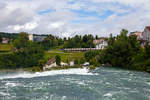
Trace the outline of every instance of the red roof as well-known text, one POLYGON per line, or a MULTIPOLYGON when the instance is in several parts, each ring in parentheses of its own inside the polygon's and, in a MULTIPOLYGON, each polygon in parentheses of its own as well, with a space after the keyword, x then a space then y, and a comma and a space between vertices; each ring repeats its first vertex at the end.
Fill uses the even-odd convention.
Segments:
POLYGON ((56 62, 56 61, 53 57, 51 60, 50 58, 46 64, 49 65, 50 65, 56 62))
POLYGON ((150 26, 147 26, 146 29, 148 29, 150 32, 150 26))
POLYGON ((98 44, 102 43, 102 42, 107 40, 105 38, 101 38, 101 39, 94 40, 93 43, 97 45, 98 44))
POLYGON ((10 39, 6 38, 2 38, 3 41, 8 41, 10 39))

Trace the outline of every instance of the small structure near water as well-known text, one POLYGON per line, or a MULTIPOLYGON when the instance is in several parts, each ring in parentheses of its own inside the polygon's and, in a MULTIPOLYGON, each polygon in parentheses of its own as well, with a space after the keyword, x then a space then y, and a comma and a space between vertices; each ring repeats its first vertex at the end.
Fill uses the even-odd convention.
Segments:
POLYGON ((74 64, 74 60, 72 61, 70 61, 69 65, 72 66, 76 65, 74 64))
POLYGON ((86 63, 82 64, 82 67, 86 67, 90 66, 90 63, 88 62, 84 62, 86 63))
POLYGON ((46 64, 43 68, 43 70, 45 70, 53 67, 57 67, 56 61, 53 57, 52 59, 49 59, 46 64))
MULTIPOLYGON (((54 58, 50 59, 49 59, 43 68, 43 70, 46 70, 51 68, 60 67, 60 65, 59 67, 56 63, 56 59, 54 58)), ((62 62, 60 64, 62 68, 64 66, 70 66, 66 63, 62 62)))

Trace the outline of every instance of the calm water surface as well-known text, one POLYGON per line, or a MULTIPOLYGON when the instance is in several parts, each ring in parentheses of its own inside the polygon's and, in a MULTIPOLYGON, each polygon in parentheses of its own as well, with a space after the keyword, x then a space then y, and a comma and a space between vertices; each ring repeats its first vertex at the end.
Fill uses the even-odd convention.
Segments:
POLYGON ((57 71, 51 71, 39 73, 17 72, 13 72, 5 73, 0 72, 0 100, 150 100, 150 74, 141 72, 128 71, 124 70, 109 68, 102 68, 90 73, 85 69, 73 69, 57 71))

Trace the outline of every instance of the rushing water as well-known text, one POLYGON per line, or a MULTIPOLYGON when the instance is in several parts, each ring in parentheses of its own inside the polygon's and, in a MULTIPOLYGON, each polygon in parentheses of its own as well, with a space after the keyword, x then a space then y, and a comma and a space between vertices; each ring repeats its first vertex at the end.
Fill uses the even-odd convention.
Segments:
POLYGON ((141 72, 127 71, 118 69, 108 68, 100 68, 95 71, 90 73, 85 69, 73 69, 57 71, 51 71, 39 73, 35 73, 19 72, 0 73, 0 100, 150 100, 150 74, 141 72))

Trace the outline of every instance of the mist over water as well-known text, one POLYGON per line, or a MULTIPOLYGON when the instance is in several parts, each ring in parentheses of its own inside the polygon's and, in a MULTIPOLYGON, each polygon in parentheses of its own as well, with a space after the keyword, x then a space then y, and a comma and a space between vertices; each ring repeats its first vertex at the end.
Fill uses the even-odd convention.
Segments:
POLYGON ((16 72, 12 73, 14 72, 8 73, 8 72, 4 74, 5 73, 0 74, 0 76, 1 74, 0 79, 4 79, 19 78, 29 78, 38 77, 47 76, 62 75, 76 74, 79 75, 93 75, 93 73, 89 73, 89 72, 85 67, 84 69, 78 68, 79 69, 74 69, 62 70, 58 70, 50 71, 40 72, 32 73, 20 71, 21 72, 16 72))
POLYGON ((150 74, 141 72, 128 71, 124 70, 109 68, 102 68, 98 69, 93 72, 88 72, 88 70, 84 69, 72 69, 66 70, 52 71, 32 73, 26 72, 16 72, 0 73, 0 100, 150 100, 150 74))

